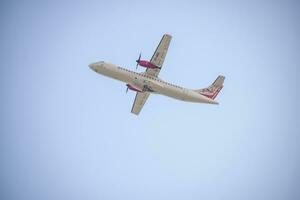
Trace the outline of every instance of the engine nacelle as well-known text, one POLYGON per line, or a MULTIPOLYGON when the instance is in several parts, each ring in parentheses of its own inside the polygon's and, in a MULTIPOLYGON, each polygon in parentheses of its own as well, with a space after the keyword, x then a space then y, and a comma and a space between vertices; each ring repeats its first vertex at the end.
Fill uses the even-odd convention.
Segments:
POLYGON ((150 69, 160 68, 150 62, 145 60, 139 60, 137 61, 138 65, 139 65, 146 68, 152 68, 150 69))
POLYGON ((135 86, 128 84, 126 84, 127 88, 128 91, 128 89, 138 92, 142 92, 142 90, 135 86))

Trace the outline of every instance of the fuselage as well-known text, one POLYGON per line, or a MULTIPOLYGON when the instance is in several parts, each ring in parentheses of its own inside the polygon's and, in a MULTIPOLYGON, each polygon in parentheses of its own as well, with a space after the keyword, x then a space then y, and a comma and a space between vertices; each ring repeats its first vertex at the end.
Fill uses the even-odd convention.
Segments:
POLYGON ((105 62, 101 61, 99 62, 93 63, 89 65, 91 69, 98 73, 126 83, 136 88, 142 92, 148 92, 160 94, 173 98, 184 101, 204 103, 217 104, 217 102, 198 93, 194 90, 189 89, 181 87, 165 81, 157 77, 152 76, 145 73, 139 73, 105 62))

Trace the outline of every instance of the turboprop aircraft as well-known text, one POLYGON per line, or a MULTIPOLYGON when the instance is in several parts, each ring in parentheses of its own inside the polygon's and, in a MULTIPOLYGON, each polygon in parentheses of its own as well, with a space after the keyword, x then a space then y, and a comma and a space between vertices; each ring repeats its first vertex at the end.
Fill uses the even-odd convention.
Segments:
POLYGON ((168 34, 164 34, 152 57, 149 61, 145 60, 141 60, 141 53, 139 56, 136 67, 141 66, 146 68, 145 72, 140 73, 126 69, 116 65, 106 62, 102 61, 90 64, 89 67, 93 70, 98 73, 126 83, 127 88, 126 93, 129 90, 135 91, 136 93, 135 99, 131 111, 132 113, 138 115, 143 107, 148 98, 151 93, 161 94, 169 97, 184 101, 200 103, 217 104, 219 103, 214 100, 220 91, 222 89, 225 77, 221 75, 217 77, 217 78, 209 87, 201 89, 195 90, 189 89, 182 87, 176 85, 165 81, 158 77, 159 74, 164 62, 172 36, 168 34))

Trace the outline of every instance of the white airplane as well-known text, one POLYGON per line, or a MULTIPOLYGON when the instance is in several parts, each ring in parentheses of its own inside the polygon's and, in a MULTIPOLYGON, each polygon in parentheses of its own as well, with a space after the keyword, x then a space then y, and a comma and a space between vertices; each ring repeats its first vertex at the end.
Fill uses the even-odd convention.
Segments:
POLYGON ((137 61, 137 66, 139 65, 146 68, 146 71, 142 73, 138 73, 112 64, 107 62, 102 61, 90 64, 89 67, 93 70, 98 73, 126 83, 127 88, 126 93, 129 89, 137 92, 135 98, 132 108, 131 112, 137 115, 139 114, 150 94, 153 93, 161 94, 169 97, 184 101, 202 103, 215 104, 219 104, 214 100, 222 88, 225 77, 220 75, 209 87, 202 89, 194 90, 181 87, 165 81, 159 78, 158 75, 161 69, 168 50, 169 45, 172 37, 171 35, 165 34, 162 38, 152 57, 150 61, 141 60, 141 53, 137 61))

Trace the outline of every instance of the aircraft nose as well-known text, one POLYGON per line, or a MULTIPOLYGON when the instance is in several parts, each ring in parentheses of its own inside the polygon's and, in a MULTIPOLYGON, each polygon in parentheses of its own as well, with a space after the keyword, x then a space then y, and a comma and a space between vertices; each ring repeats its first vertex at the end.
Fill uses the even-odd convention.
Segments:
POLYGON ((90 69, 95 70, 96 64, 94 63, 90 63, 92 64, 89 64, 90 69))
POLYGON ((103 68, 104 64, 104 62, 102 61, 98 62, 97 62, 89 64, 90 69, 91 69, 96 72, 100 72, 98 71, 101 70, 103 68))

